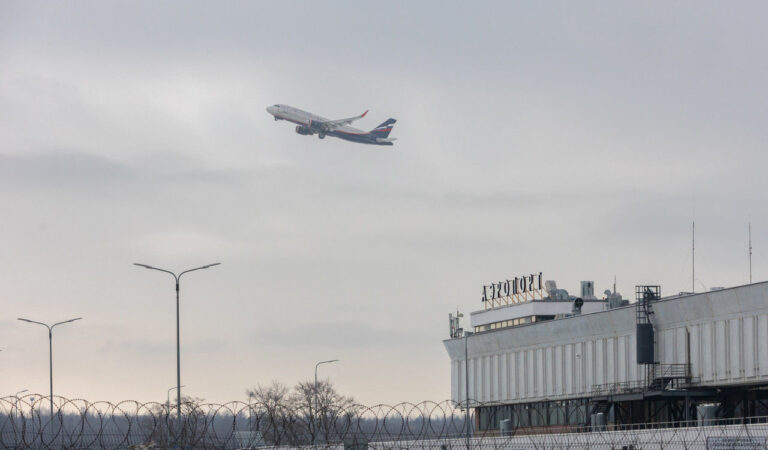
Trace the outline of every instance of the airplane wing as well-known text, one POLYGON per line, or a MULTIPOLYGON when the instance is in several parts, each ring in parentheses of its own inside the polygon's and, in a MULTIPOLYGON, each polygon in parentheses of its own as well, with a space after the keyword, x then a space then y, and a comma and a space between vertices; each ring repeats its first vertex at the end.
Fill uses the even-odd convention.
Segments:
POLYGON ((326 132, 334 130, 342 126, 350 124, 356 120, 363 118, 367 114, 368 110, 365 111, 365 112, 358 116, 343 119, 328 121, 323 122, 316 125, 322 128, 326 132))

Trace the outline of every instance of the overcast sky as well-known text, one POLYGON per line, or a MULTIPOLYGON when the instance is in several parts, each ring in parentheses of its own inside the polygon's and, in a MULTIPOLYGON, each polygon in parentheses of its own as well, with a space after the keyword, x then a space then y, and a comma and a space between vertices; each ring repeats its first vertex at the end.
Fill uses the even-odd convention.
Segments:
POLYGON ((290 385, 311 379, 316 361, 338 358, 341 362, 319 368, 343 392, 367 404, 449 399, 449 360, 441 341, 448 336, 447 313, 480 309, 482 284, 536 271, 574 293, 580 280, 594 280, 600 293, 617 278, 620 292, 631 298, 634 284, 661 284, 664 294, 691 288, 691 221, 696 219, 696 289, 743 284, 748 281, 747 224, 753 222, 754 280, 768 279, 767 145, 768 91, 768 8, 764 2, 268 2, 60 2, 0 1, 0 396, 24 389, 47 394, 48 368, 46 330, 15 318, 54 322, 82 315, 84 320, 57 328, 54 335, 54 389, 57 394, 93 400, 163 400, 175 381, 175 303, 172 277, 132 266, 137 261, 177 271, 217 261, 223 265, 184 276, 181 291, 182 379, 186 393, 212 401, 245 400, 245 388, 276 379, 290 385), (371 111, 355 125, 369 130, 391 116, 397 119, 394 147, 377 147, 297 135, 287 122, 274 122, 264 108, 275 103, 289 104, 334 119, 371 111))

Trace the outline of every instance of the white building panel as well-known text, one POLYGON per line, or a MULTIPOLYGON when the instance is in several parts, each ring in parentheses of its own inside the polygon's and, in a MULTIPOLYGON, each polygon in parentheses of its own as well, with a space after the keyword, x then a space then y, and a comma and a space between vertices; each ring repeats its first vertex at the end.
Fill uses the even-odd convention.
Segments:
POLYGON ((636 351, 636 334, 632 334, 628 336, 628 344, 629 348, 628 355, 628 360, 630 377, 630 381, 635 381, 640 379, 640 365, 636 364, 636 360, 637 356, 636 351))
POLYGON ((564 357, 560 364, 563 376, 560 378, 564 380, 564 389, 559 389, 558 394, 573 394, 574 390, 574 385, 578 384, 578 369, 574 369, 574 350, 575 346, 571 344, 566 344, 564 351, 564 357))
POLYGON ((470 381, 472 388, 470 395, 470 399, 480 401, 482 398, 482 379, 483 375, 482 370, 482 357, 472 359, 471 366, 473 370, 470 372, 470 381))
POLYGON ((474 378, 475 392, 471 397, 473 399, 479 401, 484 401, 483 386, 484 388, 484 378, 486 374, 483 367, 483 356, 475 359, 474 366, 475 364, 475 374, 474 378))
POLYGON ((615 338, 609 338, 605 340, 606 360, 606 374, 604 382, 607 383, 616 383, 616 372, 615 349, 615 338))
POLYGON ((555 347, 554 363, 555 369, 553 373, 554 375, 552 378, 552 395, 564 395, 564 386, 565 374, 563 370, 563 345, 559 345, 555 347))
POLYGON ((694 377, 703 378, 700 350, 701 342, 700 326, 696 325, 691 325, 689 328, 690 352, 691 375, 694 377))
POLYGON ((513 352, 508 354, 508 361, 509 365, 508 369, 509 379, 508 388, 509 386, 509 395, 508 399, 514 399, 519 396, 516 383, 518 382, 519 378, 516 371, 516 353, 513 352))
POLYGON ((754 342, 755 337, 754 316, 748 316, 743 318, 743 357, 744 377, 751 378, 755 376, 755 362, 756 358, 754 342))
POLYGON ((467 373, 467 380, 468 388, 466 392, 468 396, 468 399, 476 399, 476 392, 475 383, 477 379, 475 367, 476 358, 470 358, 467 363, 469 369, 467 373))
POLYGON ((678 364, 683 364, 688 362, 688 332, 686 327, 679 327, 675 329, 675 356, 674 361, 678 364))
POLYGON ((594 371, 594 364, 593 366, 594 358, 594 341, 587 341, 585 344, 585 354, 583 360, 585 375, 585 380, 584 391, 590 391, 592 386, 595 384, 594 371))
POLYGON ((452 380, 457 380, 457 383, 451 383, 451 398, 460 401, 462 400, 462 394, 460 394, 460 387, 463 383, 463 377, 460 371, 461 365, 461 361, 455 361, 455 360, 451 362, 451 374, 452 380))
POLYGON ((628 372, 629 362, 627 358, 627 336, 620 336, 617 341, 617 355, 618 367, 617 382, 624 382, 629 381, 628 372))
POLYGON ((715 323, 715 375, 717 379, 723 379, 727 378, 727 351, 728 347, 726 329, 726 323, 724 320, 720 320, 715 323))
POLYGON ((741 340, 742 332, 740 325, 741 319, 737 318, 730 320, 728 325, 729 335, 729 343, 728 347, 729 355, 729 378, 742 378, 743 374, 741 368, 742 344, 741 340))
POLYGON ((499 400, 506 401, 509 397, 509 383, 508 360, 509 356, 507 352, 500 355, 500 361, 499 374, 500 378, 499 383, 499 400))
POLYGON ((664 330, 658 333, 661 339, 660 340, 663 345, 658 346, 661 350, 661 354, 658 360, 663 364, 670 364, 674 363, 675 333, 675 329, 669 330, 664 330))
POLYGON ((586 380, 584 358, 585 350, 586 346, 582 343, 577 343, 574 347, 574 354, 573 362, 575 370, 576 378, 574 378, 574 392, 586 392, 586 380))
POLYGON ((482 386, 481 390, 482 394, 481 399, 485 402, 490 401, 490 393, 492 384, 491 377, 491 357, 489 356, 483 358, 481 367, 483 372, 482 382, 482 386))
POLYGON ((485 367, 488 371, 485 377, 486 382, 485 395, 485 401, 488 402, 493 398, 499 398, 495 388, 496 384, 496 377, 494 372, 493 363, 494 359, 496 359, 496 355, 489 355, 485 362, 485 367))
POLYGON ((483 377, 481 378, 482 382, 482 390, 481 401, 487 402, 491 400, 490 392, 492 383, 490 369, 490 357, 482 357, 482 363, 483 377))
POLYGON ((539 398, 545 396, 545 386, 544 359, 544 353, 543 349, 538 349, 535 351, 536 357, 536 364, 534 378, 535 383, 536 387, 536 394, 539 398))
POLYGON ((757 347, 759 355, 758 362, 758 373, 762 376, 768 376, 768 343, 768 318, 768 314, 763 314, 758 317, 758 331, 757 336, 759 345, 757 347))
POLYGON ((548 346, 545 350, 545 368, 544 375, 546 387, 544 395, 549 396, 554 395, 554 380, 556 376, 556 371, 554 367, 554 349, 552 346, 548 346))
POLYGON ((526 366, 526 378, 527 382, 526 391, 528 397, 536 397, 536 386, 535 359, 534 350, 529 350, 525 352, 526 354, 525 360, 526 366))
POLYGON ((527 387, 526 382, 527 379, 526 374, 526 366, 525 361, 527 352, 523 351, 517 353, 517 363, 518 375, 516 380, 518 393, 518 398, 524 398, 528 397, 527 387))
POLYGON ((490 397, 491 384, 490 363, 491 356, 486 357, 482 358, 481 365, 482 374, 481 381, 481 401, 485 402, 489 401, 490 397))
POLYGON ((594 377, 596 385, 600 385, 606 383, 605 376, 605 362, 604 339, 597 339, 595 342, 594 365, 594 371, 595 369, 594 377))
POLYGON ((479 378, 477 376, 477 358, 469 358, 468 365, 469 363, 469 373, 467 373, 467 379, 469 388, 468 392, 469 400, 478 400, 477 389, 477 383, 479 378))
POLYGON ((497 399, 501 398, 500 396, 499 381, 500 376, 499 371, 499 355, 491 355, 491 378, 490 399, 497 399))
POLYGON ((704 381, 712 381, 714 378, 715 369, 714 371, 715 363, 714 353, 715 351, 714 342, 713 323, 704 323, 702 326, 702 339, 700 343, 702 359, 702 370, 703 374, 702 379, 704 381))

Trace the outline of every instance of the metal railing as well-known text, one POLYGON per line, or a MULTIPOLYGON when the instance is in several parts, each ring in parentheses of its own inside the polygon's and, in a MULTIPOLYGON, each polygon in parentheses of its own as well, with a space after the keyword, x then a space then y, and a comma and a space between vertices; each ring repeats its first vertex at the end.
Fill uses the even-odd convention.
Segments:
POLYGON ((684 363, 678 364, 654 364, 653 373, 654 378, 691 378, 690 364, 684 363))
POLYGON ((621 394, 638 393, 646 391, 648 384, 644 381, 628 381, 630 382, 609 383, 605 384, 593 385, 591 392, 592 396, 600 396, 621 394))
POLYGON ((639 380, 624 382, 593 385, 591 392, 592 396, 599 396, 623 394, 641 393, 651 391, 660 391, 672 389, 679 389, 689 387, 693 383, 698 382, 698 379, 691 376, 690 364, 684 363, 680 364, 654 364, 649 372, 652 380, 639 380))

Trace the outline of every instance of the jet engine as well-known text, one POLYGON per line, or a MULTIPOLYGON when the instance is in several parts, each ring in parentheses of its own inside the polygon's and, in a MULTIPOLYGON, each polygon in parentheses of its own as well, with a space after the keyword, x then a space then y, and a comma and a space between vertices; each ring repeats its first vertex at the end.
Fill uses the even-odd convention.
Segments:
POLYGON ((297 125, 295 129, 296 133, 297 133, 301 135, 309 135, 313 134, 311 130, 306 126, 304 125, 297 125))

